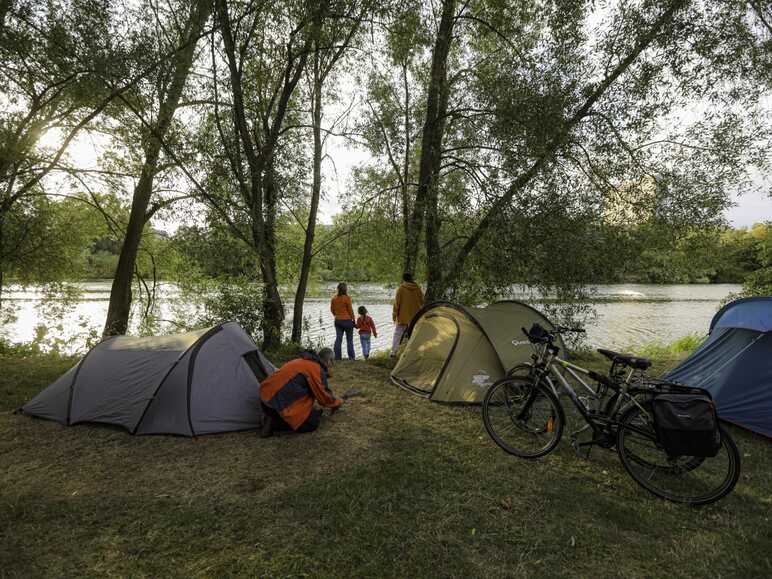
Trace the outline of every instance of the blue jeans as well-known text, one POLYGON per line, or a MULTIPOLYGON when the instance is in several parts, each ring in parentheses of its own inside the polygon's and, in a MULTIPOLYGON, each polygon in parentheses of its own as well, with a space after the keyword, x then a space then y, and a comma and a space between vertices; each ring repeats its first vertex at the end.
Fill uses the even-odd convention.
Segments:
POLYGON ((352 360, 355 359, 355 354, 353 340, 353 332, 355 325, 354 320, 335 320, 336 338, 334 346, 334 353, 336 361, 342 359, 341 349, 343 334, 346 333, 347 350, 348 358, 352 360))
POLYGON ((365 359, 368 359, 370 351, 371 345, 371 333, 359 334, 361 344, 362 354, 365 359))

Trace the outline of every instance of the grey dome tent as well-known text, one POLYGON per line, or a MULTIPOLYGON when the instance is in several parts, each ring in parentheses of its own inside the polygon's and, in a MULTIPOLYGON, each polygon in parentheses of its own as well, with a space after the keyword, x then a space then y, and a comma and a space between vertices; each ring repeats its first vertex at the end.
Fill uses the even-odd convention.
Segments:
POLYGON ((259 381, 276 369, 260 352, 253 341, 236 322, 227 322, 208 329, 181 334, 153 337, 138 337, 121 336, 107 339, 90 350, 81 361, 21 408, 24 414, 52 420, 67 426, 82 423, 103 423, 121 426, 133 434, 170 434, 188 436, 258 428, 261 420, 259 381))
MULTIPOLYGON (((436 402, 463 404, 477 404, 482 402, 488 387, 515 366, 531 361, 532 348, 521 328, 529 328, 535 321, 549 330, 555 326, 539 311, 522 302, 509 300, 494 303, 482 308, 468 307, 448 302, 437 302, 429 304, 417 312, 406 332, 408 340, 391 374, 392 382, 414 393, 436 402)), ((561 355, 565 355, 565 349, 560 339, 561 355)))
POLYGON ((708 339, 693 353, 677 367, 667 374, 666 378, 707 389, 713 397, 720 418, 765 435, 772 437, 772 297, 755 297, 737 300, 724 306, 712 319, 708 339))

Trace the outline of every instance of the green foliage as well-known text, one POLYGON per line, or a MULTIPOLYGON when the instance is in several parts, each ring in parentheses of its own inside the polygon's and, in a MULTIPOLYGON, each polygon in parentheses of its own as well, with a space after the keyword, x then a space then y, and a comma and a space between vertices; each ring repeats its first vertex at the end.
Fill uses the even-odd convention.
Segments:
POLYGON ((93 253, 89 253, 87 259, 87 268, 86 277, 90 279, 111 279, 115 272, 118 260, 118 255, 107 251, 99 250, 93 253))
POLYGON ((745 279, 742 292, 742 297, 761 296, 772 296, 772 224, 768 223, 763 226, 759 225, 754 226, 751 232, 756 241, 756 258, 759 264, 759 268, 755 271, 749 274, 745 279))
MULTIPOLYGON (((651 44, 614 78, 607 76, 630 55, 667 4, 476 0, 459 4, 447 65, 448 86, 440 87, 449 112, 443 120, 442 159, 437 169, 438 254, 428 257, 450 270, 460 261, 459 274, 437 293, 475 304, 511 294, 513 283, 529 284, 544 300, 544 308, 564 322, 591 316, 587 284, 625 280, 651 282, 745 282, 745 294, 770 293, 770 225, 728 230, 720 217, 729 203, 728 190, 749 185, 749 168, 769 166, 769 43, 766 7, 717 0, 686 4, 650 38, 651 44), (608 219, 616 204, 626 205, 625 220, 608 219), (612 80, 596 100, 587 101, 607 78, 612 80), (651 181, 653 191, 634 186, 651 181)), ((205 319, 243 316, 246 325, 259 326, 261 320, 249 317, 266 304, 255 289, 261 283, 260 262, 286 286, 297 280, 308 212, 312 64, 301 70, 309 54, 305 46, 313 27, 322 44, 334 44, 357 17, 366 16, 368 33, 351 37, 356 49, 342 66, 355 81, 330 83, 324 101, 351 97, 351 108, 339 113, 330 106, 321 123, 331 129, 323 138, 348 134, 372 159, 357 168, 332 225, 319 225, 314 252, 311 286, 321 280, 398 281, 405 255, 406 218, 414 204, 439 6, 412 0, 377 4, 335 0, 320 5, 296 0, 254 5, 235 3, 215 12, 214 33, 198 46, 195 67, 182 92, 183 110, 164 132, 164 146, 149 158, 155 181, 136 265, 141 307, 153 314, 154 281, 180 280, 212 296, 205 319), (237 72, 228 70, 223 16, 229 14, 235 36, 237 72), (171 239, 153 230, 159 218, 184 224, 171 239), (237 101, 244 99, 245 131, 233 124, 237 101), (232 82, 240 80, 242 93, 237 100, 232 82)), ((156 139, 149 127, 160 117, 162 98, 171 83, 186 1, 130 3, 17 0, 3 11, 0 29, 0 287, 9 277, 29 284, 113 276, 130 211, 127 201, 156 139), (61 145, 67 133, 99 105, 107 92, 145 71, 120 97, 82 128, 110 142, 101 148, 96 167, 78 169, 76 159, 41 144, 57 133, 61 145), (81 199, 60 201, 63 189, 81 199)), ((328 47, 308 63, 331 62, 328 47)))
POLYGON ((34 2, 20 0, 12 3, 12 10, 4 1, 0 29, 0 165, 0 292, 4 273, 25 281, 55 279, 80 273, 68 271, 74 252, 82 252, 85 228, 80 210, 69 202, 55 203, 47 197, 50 176, 61 169, 67 160, 65 153, 67 140, 52 146, 43 145, 43 138, 59 132, 72 138, 83 128, 105 94, 107 83, 103 80, 120 68, 120 59, 110 62, 115 55, 113 37, 109 32, 109 11, 103 6, 87 2, 34 2))
POLYGON ((214 278, 181 279, 181 289, 180 304, 182 311, 177 314, 179 325, 190 328, 209 326, 232 320, 237 321, 246 332, 256 339, 261 335, 263 319, 261 314, 264 292, 261 285, 250 278, 242 277, 214 278), (191 316, 190 308, 192 304, 198 304, 196 313, 191 316))
POLYGON ((767 265, 747 277, 743 286, 742 297, 759 296, 768 296, 772 295, 772 266, 767 265))
MULTIPOLYGON (((28 198, 16 204, 6 216, 4 232, 7 247, 15 247, 0 263, 6 278, 20 282, 45 284, 51 282, 102 279, 111 279, 114 275, 121 243, 107 226, 101 213, 80 199, 69 198, 60 200, 40 195, 28 198)), ((143 236, 137 261, 138 274, 145 279, 171 279, 180 259, 196 259, 196 252, 190 247, 193 243, 184 228, 178 239, 172 240, 162 232, 157 232, 148 227, 143 236)), ((217 275, 217 271, 228 271, 224 264, 232 262, 233 253, 223 246, 222 239, 210 240, 212 251, 219 250, 223 256, 221 261, 213 265, 211 275, 217 275)), ((114 218, 120 220, 123 216, 120 207, 111 209, 114 218)), ((111 202, 103 197, 100 201, 103 208, 111 202)), ((210 251, 202 247, 201 252, 210 251)))
POLYGON ((682 357, 697 349, 706 339, 706 335, 694 334, 690 334, 677 339, 669 344, 656 343, 652 343, 633 349, 639 354, 643 356, 655 359, 671 359, 675 357, 682 357))
POLYGON ((202 275, 209 278, 224 277, 235 277, 253 275, 259 271, 258 261, 254 251, 238 238, 227 228, 222 226, 217 221, 205 227, 199 226, 184 226, 179 228, 171 240, 171 244, 179 253, 184 262, 183 269, 193 268, 202 275))
POLYGON ((78 325, 79 331, 70 331, 67 338, 61 338, 64 329, 61 323, 61 317, 57 323, 56 318, 44 318, 48 321, 52 321, 52 325, 38 324, 34 329, 34 338, 29 342, 12 342, 0 336, 0 357, 4 356, 17 358, 34 356, 38 357, 67 358, 73 355, 83 355, 100 341, 100 336, 94 331, 88 329, 88 320, 80 319, 78 325))
POLYGON ((626 264, 621 275, 625 280, 649 283, 742 283, 746 278, 762 268, 765 248, 772 238, 772 227, 768 224, 757 224, 749 229, 709 228, 699 229, 693 228, 680 236, 666 226, 648 224, 631 233, 630 242, 640 257, 626 264))
POLYGON ((60 280, 74 280, 85 276, 87 272, 88 247, 93 239, 104 234, 104 226, 98 214, 79 201, 71 199, 59 201, 41 195, 27 197, 15 204, 5 216, 3 227, 3 237, 7 251, 0 256, 0 269, 9 277, 24 283, 36 282, 43 283, 60 280))
POLYGON ((0 337, 0 356, 11 358, 24 358, 35 355, 39 355, 41 353, 40 346, 36 342, 24 343, 13 343, 4 338, 0 337))
POLYGON ((324 278, 330 280, 398 282, 401 276, 403 239, 398 225, 394 224, 391 216, 381 207, 370 207, 368 212, 350 211, 339 214, 334 217, 333 225, 320 234, 320 243, 325 243, 324 239, 335 240, 326 245, 324 251, 317 257, 317 265, 324 278))
MULTIPOLYGON (((439 253, 425 258, 448 265, 444 272, 452 279, 437 281, 440 293, 452 296, 495 294, 508 283, 521 280, 548 286, 637 277, 648 281, 737 280, 753 268, 747 259, 726 255, 718 268, 712 250, 698 239, 701 231, 719 226, 730 188, 749 185, 749 166, 767 167, 770 126, 762 98, 770 62, 762 19, 747 7, 717 2, 681 5, 668 19, 656 20, 671 4, 649 2, 600 6, 581 2, 539 3, 473 2, 462 7, 447 65, 450 82, 445 88, 453 105, 444 129, 442 170, 438 184, 439 253), (624 224, 607 223, 608 209, 621 197, 632 208, 624 224), (706 103, 706 114, 673 121, 688 103, 706 103), (651 181, 654 194, 644 195, 628 185, 651 181), (656 222, 658 231, 640 234, 648 222, 656 222), (652 36, 645 35, 655 24, 662 27, 652 36), (732 56, 716 48, 725 43, 732 56), (649 41, 651 48, 635 53, 649 41)), ((402 95, 399 80, 401 63, 395 58, 390 70, 379 70, 367 88, 372 116, 364 134, 377 162, 361 173, 372 186, 361 188, 366 208, 371 190, 391 191, 391 223, 399 228, 401 181, 398 153, 403 149, 399 129, 402 95)), ((415 77, 425 84, 428 65, 424 61, 415 77)), ((436 29, 437 9, 425 16, 436 29)))

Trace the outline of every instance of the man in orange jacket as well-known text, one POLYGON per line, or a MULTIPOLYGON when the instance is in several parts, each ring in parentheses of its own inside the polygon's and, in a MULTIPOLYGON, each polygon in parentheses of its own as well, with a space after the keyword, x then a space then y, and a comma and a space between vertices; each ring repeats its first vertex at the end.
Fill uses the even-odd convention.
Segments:
POLYGON ((391 358, 395 357, 403 334, 409 325, 415 315, 421 308, 424 302, 424 297, 421 288, 414 282, 413 277, 408 271, 403 274, 403 282, 397 290, 393 307, 393 319, 395 326, 391 354, 391 358))
POLYGON ((276 431, 313 432, 318 428, 322 411, 314 407, 314 400, 324 407, 330 408, 334 413, 344 401, 334 396, 328 385, 327 379, 331 374, 331 364, 333 353, 329 348, 323 348, 318 355, 311 352, 303 352, 300 357, 284 364, 281 368, 263 380, 260 386, 260 395, 264 418, 260 434, 262 438, 270 436, 276 431))

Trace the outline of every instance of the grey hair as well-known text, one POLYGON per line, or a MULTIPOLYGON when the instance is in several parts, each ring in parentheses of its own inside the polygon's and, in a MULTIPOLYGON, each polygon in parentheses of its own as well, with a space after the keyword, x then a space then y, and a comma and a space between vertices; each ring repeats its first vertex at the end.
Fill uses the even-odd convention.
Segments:
POLYGON ((333 350, 327 347, 323 347, 325 348, 320 349, 317 355, 323 362, 328 363, 332 361, 333 357, 333 350))

